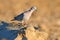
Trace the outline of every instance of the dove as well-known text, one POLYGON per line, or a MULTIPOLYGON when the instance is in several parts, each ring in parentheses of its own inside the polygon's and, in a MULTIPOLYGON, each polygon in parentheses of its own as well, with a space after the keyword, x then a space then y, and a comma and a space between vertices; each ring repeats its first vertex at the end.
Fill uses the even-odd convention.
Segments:
POLYGON ((37 8, 34 6, 25 11, 14 17, 15 18, 10 21, 20 21, 20 23, 26 23, 30 18, 32 14, 37 8))

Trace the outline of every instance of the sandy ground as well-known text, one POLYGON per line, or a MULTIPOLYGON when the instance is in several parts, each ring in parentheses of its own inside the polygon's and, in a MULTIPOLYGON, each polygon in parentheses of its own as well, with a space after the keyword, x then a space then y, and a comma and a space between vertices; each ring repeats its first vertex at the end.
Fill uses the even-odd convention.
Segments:
MULTIPOLYGON (((42 31, 37 31, 32 28, 32 27, 27 29, 26 32, 26 36, 28 39, 29 40, 60 40, 60 0, 0 0, 0 20, 6 21, 9 22, 13 22, 9 20, 13 19, 13 17, 19 15, 20 13, 33 6, 36 6, 37 8, 38 9, 34 12, 33 13, 29 21, 28 20, 28 24, 29 24, 33 25, 31 26, 38 25, 40 26, 42 31)), ((20 36, 19 34, 15 40, 21 40, 22 36, 21 38, 21 34, 20 36)))

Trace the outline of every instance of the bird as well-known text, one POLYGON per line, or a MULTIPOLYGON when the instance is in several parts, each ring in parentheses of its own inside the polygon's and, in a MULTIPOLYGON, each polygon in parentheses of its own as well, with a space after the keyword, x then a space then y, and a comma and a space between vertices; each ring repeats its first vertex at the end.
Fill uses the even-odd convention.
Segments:
POLYGON ((34 6, 25 11, 14 17, 15 18, 10 21, 20 21, 22 23, 26 23, 26 20, 27 22, 30 18, 32 14, 37 8, 34 6))

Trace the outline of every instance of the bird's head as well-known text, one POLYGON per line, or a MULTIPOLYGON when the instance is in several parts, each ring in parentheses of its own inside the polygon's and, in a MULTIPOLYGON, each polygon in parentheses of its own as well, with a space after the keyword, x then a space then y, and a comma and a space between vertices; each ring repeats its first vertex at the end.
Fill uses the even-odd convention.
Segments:
POLYGON ((30 8, 36 10, 37 9, 34 5, 33 7, 30 8))
POLYGON ((30 8, 29 11, 35 11, 37 8, 34 6, 30 8))

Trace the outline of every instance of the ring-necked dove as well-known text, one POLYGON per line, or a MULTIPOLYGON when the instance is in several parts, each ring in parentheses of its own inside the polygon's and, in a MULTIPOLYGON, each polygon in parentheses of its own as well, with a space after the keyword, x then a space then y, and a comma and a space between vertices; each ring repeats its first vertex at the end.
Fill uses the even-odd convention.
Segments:
POLYGON ((16 20, 21 22, 22 23, 28 21, 32 14, 36 9, 36 7, 34 6, 32 7, 26 11, 25 11, 21 13, 19 13, 21 14, 15 17, 13 17, 15 18, 10 21, 12 21, 16 20))

